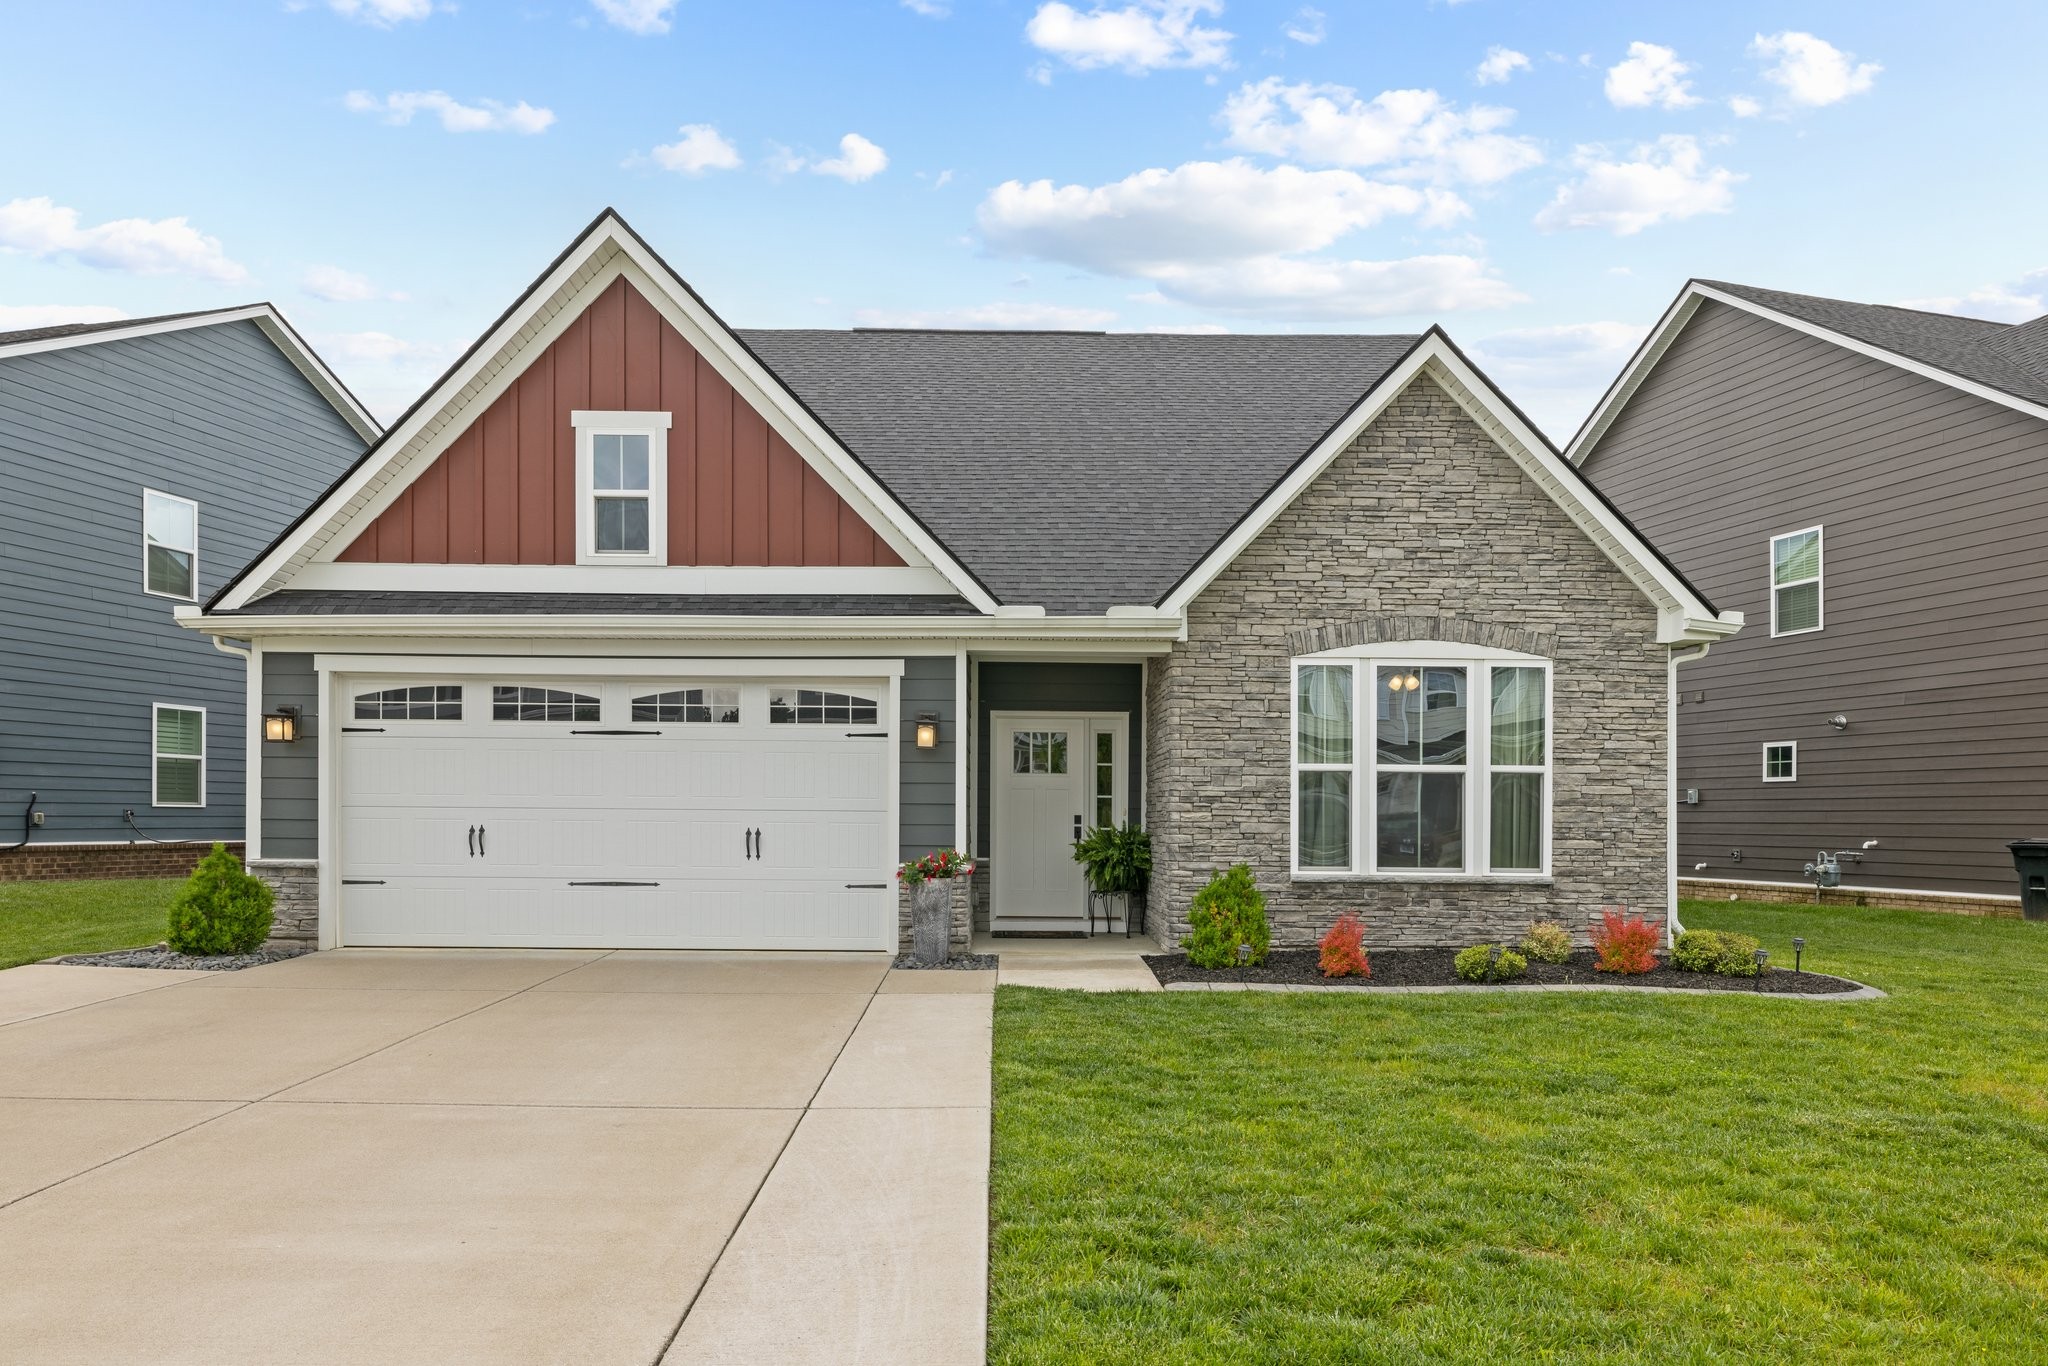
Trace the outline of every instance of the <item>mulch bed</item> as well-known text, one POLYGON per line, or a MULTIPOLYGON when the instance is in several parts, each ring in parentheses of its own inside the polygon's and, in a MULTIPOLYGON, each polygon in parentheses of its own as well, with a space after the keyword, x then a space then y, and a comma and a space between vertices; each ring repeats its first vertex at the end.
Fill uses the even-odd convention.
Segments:
POLYGON ((891 966, 897 970, 947 970, 992 971, 998 968, 998 954, 953 954, 946 961, 938 963, 928 962, 908 953, 897 955, 891 966))
MULTIPOLYGON (((1261 966, 1212 970, 1190 966, 1185 954, 1146 955, 1144 960, 1162 985, 1178 982, 1237 982, 1280 985, 1363 988, 1414 986, 1470 986, 1452 970, 1456 949, 1384 950, 1370 953, 1371 977, 1324 978, 1316 949, 1274 949, 1261 966)), ((1594 953, 1583 949, 1562 965, 1530 960, 1526 975, 1501 987, 1583 984, 1625 985, 1701 991, 1730 991, 1784 995, 1832 995, 1860 990, 1861 983, 1830 975, 1773 968, 1760 979, 1678 971, 1663 963, 1647 974, 1629 975, 1596 971, 1594 953)))
POLYGON ((250 954, 205 956, 186 956, 160 944, 148 948, 68 956, 46 961, 62 964, 173 970, 234 971, 290 959, 311 951, 306 948, 294 947, 264 948, 250 954))

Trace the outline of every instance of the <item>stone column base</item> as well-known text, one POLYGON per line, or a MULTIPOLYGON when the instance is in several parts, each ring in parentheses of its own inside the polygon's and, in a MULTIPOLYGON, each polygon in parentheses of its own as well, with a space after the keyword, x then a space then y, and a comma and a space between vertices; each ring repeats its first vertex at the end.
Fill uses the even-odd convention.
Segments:
POLYGON ((267 944, 271 946, 312 947, 317 946, 319 897, 319 866, 316 860, 258 860, 247 864, 248 871, 271 886, 275 893, 274 922, 267 944))

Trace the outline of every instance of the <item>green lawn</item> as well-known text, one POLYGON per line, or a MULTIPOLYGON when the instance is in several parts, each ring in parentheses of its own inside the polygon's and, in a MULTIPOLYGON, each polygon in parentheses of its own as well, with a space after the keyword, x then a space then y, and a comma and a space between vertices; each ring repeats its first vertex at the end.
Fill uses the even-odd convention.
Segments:
POLYGON ((996 1016, 991 1345, 996 1362, 1673 1360, 2048 1361, 2048 925, 1893 911, 1694 902, 1687 924, 1750 931, 1788 965, 1792 934, 1808 938, 1807 965, 1881 985, 1892 999, 1852 1003, 1696 995, 1357 996, 1253 993, 1098 996, 1001 988, 996 1016))
POLYGON ((0 969, 63 954, 98 952, 156 944, 164 938, 168 906, 183 879, 127 879, 0 883, 0 969))

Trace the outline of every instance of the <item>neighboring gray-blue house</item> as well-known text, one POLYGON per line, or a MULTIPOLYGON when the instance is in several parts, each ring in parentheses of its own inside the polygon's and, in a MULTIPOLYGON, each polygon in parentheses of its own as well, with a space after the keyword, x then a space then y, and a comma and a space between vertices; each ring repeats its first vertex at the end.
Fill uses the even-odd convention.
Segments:
POLYGON ((245 661, 174 625, 174 607, 204 600, 267 544, 377 436, 378 425, 272 306, 259 304, 190 314, 0 333, 0 879, 163 872, 192 858, 194 841, 242 839, 247 749, 245 661))

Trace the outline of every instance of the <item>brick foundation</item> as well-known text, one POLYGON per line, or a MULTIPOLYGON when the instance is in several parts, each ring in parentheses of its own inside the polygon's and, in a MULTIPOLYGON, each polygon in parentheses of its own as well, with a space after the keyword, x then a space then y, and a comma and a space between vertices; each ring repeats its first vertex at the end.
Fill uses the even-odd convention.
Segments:
MULTIPOLYGON (((1822 889, 1819 905, 1907 909, 1999 918, 2021 918, 2022 910, 2018 897, 1999 898, 1956 893, 1896 892, 1879 889, 1839 887, 1822 889)), ((1815 904, 1813 888, 1809 885, 1756 883, 1680 878, 1679 887, 1681 898, 1712 900, 1734 899, 1781 904, 1815 904)))
MULTIPOLYGON (((962 954, 970 951, 973 931, 973 894, 969 878, 950 879, 952 891, 950 953, 962 954)), ((910 891, 907 884, 898 882, 899 954, 912 952, 911 911, 910 891)))
MULTIPOLYGON (((160 845, 140 842, 119 844, 44 844, 33 842, 21 848, 0 852, 0 882, 148 878, 182 878, 188 876, 198 861, 211 851, 211 843, 199 842, 160 845)), ((227 841, 227 847, 239 856, 243 853, 242 841, 227 841)))
POLYGON ((270 885, 275 893, 273 928, 267 942, 273 945, 314 946, 317 942, 319 891, 318 862, 309 860, 260 860, 248 865, 248 871, 270 885))

